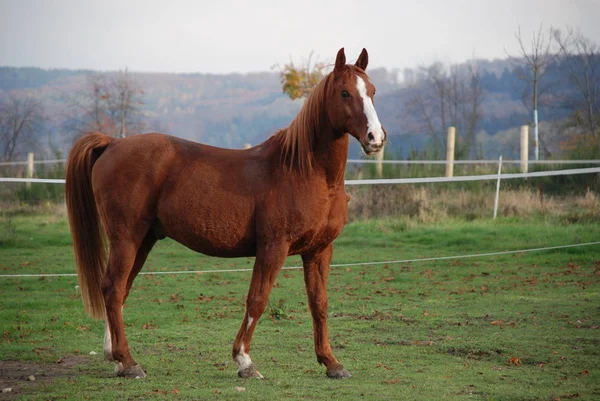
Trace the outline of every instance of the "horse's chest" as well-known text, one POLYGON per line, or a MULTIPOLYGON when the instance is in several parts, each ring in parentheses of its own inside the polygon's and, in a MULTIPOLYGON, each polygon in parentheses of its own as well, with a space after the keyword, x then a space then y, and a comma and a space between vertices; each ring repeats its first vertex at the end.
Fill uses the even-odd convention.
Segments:
POLYGON ((343 228, 348 220, 348 209, 347 205, 349 197, 344 192, 331 195, 327 198, 323 199, 313 206, 313 218, 307 220, 297 238, 293 247, 299 252, 305 249, 317 248, 329 244, 342 232, 343 228))
POLYGON ((327 221, 323 230, 323 234, 327 237, 332 237, 331 240, 335 239, 341 232, 348 220, 348 203, 349 197, 343 192, 332 197, 328 213, 327 221))

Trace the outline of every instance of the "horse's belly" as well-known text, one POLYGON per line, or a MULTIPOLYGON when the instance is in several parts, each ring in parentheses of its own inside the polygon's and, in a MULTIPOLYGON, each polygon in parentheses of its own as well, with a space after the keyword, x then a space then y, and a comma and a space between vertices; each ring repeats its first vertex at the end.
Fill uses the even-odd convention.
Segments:
POLYGON ((165 235, 197 252, 212 256, 225 257, 255 256, 256 248, 252 224, 249 219, 238 218, 221 214, 203 213, 190 217, 194 213, 190 213, 187 220, 183 215, 175 221, 168 220, 161 221, 165 235))

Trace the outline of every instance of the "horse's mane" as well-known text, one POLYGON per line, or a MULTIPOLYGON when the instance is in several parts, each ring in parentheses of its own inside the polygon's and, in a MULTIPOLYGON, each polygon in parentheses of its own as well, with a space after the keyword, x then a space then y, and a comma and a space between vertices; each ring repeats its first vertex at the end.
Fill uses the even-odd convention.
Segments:
POLYGON ((327 83, 331 74, 327 75, 312 91, 298 114, 288 127, 279 131, 275 134, 281 145, 281 158, 285 165, 290 169, 296 169, 303 175, 311 172, 313 168, 313 146, 316 134, 319 129, 324 110, 324 102, 326 91, 327 83))

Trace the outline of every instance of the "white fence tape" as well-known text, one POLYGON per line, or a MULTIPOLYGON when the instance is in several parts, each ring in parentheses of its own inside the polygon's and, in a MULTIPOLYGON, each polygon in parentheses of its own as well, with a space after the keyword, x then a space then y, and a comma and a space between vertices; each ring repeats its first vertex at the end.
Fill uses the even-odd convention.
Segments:
MULTIPOLYGON (((386 160, 362 159, 350 159, 346 162, 349 164, 374 164, 381 163, 386 164, 425 165, 429 164, 436 165, 445 165, 449 162, 445 160, 386 160)), ((600 160, 537 160, 539 161, 531 160, 527 164, 547 164, 551 165, 570 164, 574 165, 579 164, 600 164, 600 160)), ((481 164, 498 164, 498 160, 454 160, 452 164, 470 164, 474 165, 481 164)), ((521 160, 504 160, 502 164, 521 164, 521 160)))
MULTIPOLYGON (((66 163, 66 159, 51 159, 47 160, 34 160, 33 164, 51 164, 66 163)), ((27 161, 13 161, 11 162, 0 162, 0 166, 25 165, 27 165, 30 163, 27 161)))
POLYGON ((585 168, 583 169, 576 169, 558 170, 538 172, 524 173, 500 174, 502 175, 495 174, 468 176, 444 177, 432 177, 410 178, 386 179, 345 180, 345 185, 367 185, 390 184, 404 184, 425 183, 448 182, 457 182, 472 181, 487 180, 506 179, 553 176, 595 173, 600 173, 600 168, 585 168))
POLYGON ((0 177, 0 182, 26 183, 35 183, 58 184, 63 184, 65 183, 65 179, 53 179, 31 178, 16 178, 4 177, 0 177))
MULTIPOLYGON (((489 174, 487 175, 461 176, 451 177, 431 177, 409 178, 383 179, 346 180, 344 185, 368 185, 391 184, 406 184, 425 183, 448 182, 457 182, 474 181, 498 179, 498 174, 489 174)), ((600 173, 600 167, 594 168, 572 169, 532 172, 528 173, 516 173, 500 174, 500 180, 508 179, 551 176, 600 173)), ((31 183, 64 184, 65 179, 19 178, 0 177, 0 182, 31 183)))
MULTIPOLYGON (((600 245, 600 241, 594 242, 565 245, 514 250, 462 255, 458 255, 435 257, 410 259, 392 260, 368 262, 360 262, 331 264, 330 267, 344 267, 365 266, 393 264, 449 260, 473 258, 485 257, 532 252, 539 252, 553 250, 573 248, 596 245, 600 245)), ((138 273, 141 275, 169 275, 192 274, 227 273, 248 272, 254 270, 251 268, 244 268, 240 269, 197 270, 171 271, 145 272, 138 273)), ((1 274, 0 278, 16 278, 39 277, 74 277, 78 275, 74 273, 41 273, 37 274, 1 274)), ((302 269, 302 266, 289 266, 281 268, 284 270, 291 270, 302 269)))
MULTIPOLYGON (((386 164, 415 165, 444 165, 448 162, 445 160, 386 160, 364 159, 350 159, 346 161, 349 164, 374 164, 381 163, 386 164)), ((569 164, 573 165, 580 164, 600 164, 600 160, 588 159, 590 160, 529 160, 527 164, 545 164, 552 165, 569 164)), ((452 164, 471 164, 475 165, 480 164, 497 164, 499 160, 454 160, 452 164)), ((67 159, 52 159, 48 160, 35 160, 33 164, 49 164, 66 163, 67 159)), ((12 161, 10 162, 0 162, 0 166, 27 165, 29 161, 12 161)), ((521 160, 504 160, 503 164, 520 164, 521 160)))

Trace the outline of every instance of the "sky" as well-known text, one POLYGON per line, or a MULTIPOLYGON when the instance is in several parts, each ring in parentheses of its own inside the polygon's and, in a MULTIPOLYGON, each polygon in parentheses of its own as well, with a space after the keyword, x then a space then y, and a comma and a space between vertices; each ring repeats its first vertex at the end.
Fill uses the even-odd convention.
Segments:
POLYGON ((538 27, 574 27, 600 45, 600 0, 361 0, 295 0, 142 0, 0 0, 0 66, 111 70, 126 69, 142 72, 186 72, 217 73, 269 71, 274 65, 306 60, 311 51, 321 61, 332 63, 339 48, 345 47, 348 61, 355 60, 364 46, 369 51, 370 66, 400 69, 428 64, 437 60, 454 63, 474 58, 486 59, 505 58, 507 53, 519 54, 515 33, 519 28, 527 41, 538 27))

